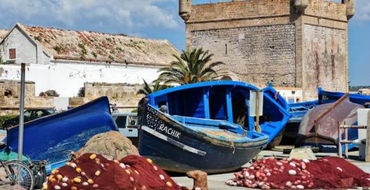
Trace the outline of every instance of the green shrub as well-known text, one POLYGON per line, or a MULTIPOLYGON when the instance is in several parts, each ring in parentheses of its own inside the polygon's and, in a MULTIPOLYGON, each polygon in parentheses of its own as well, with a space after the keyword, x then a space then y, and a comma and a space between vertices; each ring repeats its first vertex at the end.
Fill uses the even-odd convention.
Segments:
POLYGON ((17 117, 17 115, 6 115, 4 116, 0 116, 0 129, 3 129, 3 124, 6 120, 11 119, 17 117))

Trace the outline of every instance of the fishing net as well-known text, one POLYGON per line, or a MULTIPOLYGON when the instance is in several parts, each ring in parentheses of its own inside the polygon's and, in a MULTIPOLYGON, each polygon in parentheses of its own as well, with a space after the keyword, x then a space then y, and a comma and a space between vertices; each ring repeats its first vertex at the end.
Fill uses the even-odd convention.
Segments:
POLYGON ((279 161, 273 158, 259 160, 249 167, 244 169, 241 172, 235 173, 235 178, 226 181, 226 184, 233 186, 243 186, 251 188, 274 189, 331 189, 361 187, 370 187, 370 174, 366 173, 359 168, 343 159, 336 157, 327 157, 316 160, 308 161, 310 160, 284 159, 279 161))
POLYGON ((98 134, 94 136, 86 143, 84 147, 79 150, 75 155, 77 157, 86 153, 93 153, 101 155, 108 159, 121 159, 129 155, 139 155, 139 152, 137 148, 132 144, 131 140, 126 137, 119 132, 117 131, 108 131, 110 132, 102 133, 98 134))
POLYGON ((43 189, 58 190, 58 189, 65 190, 92 189, 115 190, 137 189, 138 190, 186 190, 187 188, 178 185, 160 168, 151 161, 151 160, 144 157, 133 155, 128 156, 120 160, 116 160, 112 161, 107 159, 100 155, 87 153, 77 159, 58 169, 54 170, 48 179, 47 184, 43 189))

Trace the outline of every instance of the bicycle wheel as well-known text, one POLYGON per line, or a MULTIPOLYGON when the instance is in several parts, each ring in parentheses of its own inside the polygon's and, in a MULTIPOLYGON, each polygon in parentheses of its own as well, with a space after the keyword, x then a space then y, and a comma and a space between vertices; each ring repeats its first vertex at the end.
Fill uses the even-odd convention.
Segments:
POLYGON ((34 184, 34 177, 33 173, 26 164, 20 163, 16 160, 12 160, 4 163, 4 166, 9 172, 8 180, 12 182, 12 185, 18 185, 28 190, 33 190, 34 184), (19 173, 21 175, 18 177, 19 173))

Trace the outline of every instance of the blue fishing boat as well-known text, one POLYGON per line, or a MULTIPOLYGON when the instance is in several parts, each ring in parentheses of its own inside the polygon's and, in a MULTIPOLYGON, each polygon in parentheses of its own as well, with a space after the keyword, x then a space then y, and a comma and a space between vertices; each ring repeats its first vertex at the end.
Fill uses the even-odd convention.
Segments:
MULTIPOLYGON (((335 102, 345 95, 345 93, 341 92, 336 92, 324 91, 321 87, 319 88, 318 89, 318 100, 303 102, 291 104, 289 104, 290 108, 291 117, 289 122, 287 123, 300 123, 303 117, 307 112, 308 111, 318 105, 322 105, 328 103, 333 103, 335 102)), ((370 104, 370 96, 366 95, 356 94, 349 94, 349 98, 351 102, 359 104, 363 106, 368 107, 370 104)))
POLYGON ((316 100, 314 101, 301 102, 297 103, 289 104, 291 116, 289 122, 287 123, 300 123, 302 119, 307 112, 308 111, 318 105, 318 101, 316 100))
MULTIPOLYGON (((290 104, 290 108, 292 117, 290 119, 285 128, 284 136, 284 140, 283 140, 285 144, 296 144, 296 146, 311 146, 313 142, 309 143, 307 140, 303 140, 303 135, 299 135, 297 139, 297 137, 301 122, 305 117, 309 117, 307 114, 309 111, 319 106, 326 107, 331 105, 326 104, 332 104, 337 101, 346 94, 342 92, 333 92, 325 91, 321 88, 318 88, 318 100, 305 102, 300 103, 290 104)), ((367 107, 370 103, 370 96, 363 95, 359 94, 348 94, 349 101, 356 104, 367 107)), ((325 143, 321 143, 319 148, 323 151, 336 151, 337 148, 335 142, 336 142, 336 138, 331 137, 330 144, 325 141, 325 143)), ((349 139, 354 140, 358 138, 358 129, 349 129, 349 139)), ((356 146, 355 144, 350 144, 349 147, 352 148, 356 146)), ((323 132, 322 136, 331 136, 328 134, 324 134, 323 132)), ((335 127, 333 130, 337 130, 335 127)))
MULTIPOLYGON (((359 104, 351 102, 347 93, 342 97, 334 103, 327 103, 319 105, 308 111, 300 124, 296 144, 298 146, 311 146, 318 147, 320 151, 329 152, 337 152, 338 127, 338 123, 343 122, 347 124, 352 125, 357 122, 357 110, 363 108, 363 106, 359 104)), ((358 139, 358 129, 348 129, 348 140, 352 141, 358 139)), ((356 144, 349 144, 348 147, 352 148, 356 146, 356 144)), ((344 132, 341 135, 344 140, 344 132)))
MULTIPOLYGON (((289 122, 289 121, 292 116, 289 112, 290 108, 289 104, 286 101, 282 96, 280 96, 278 91, 277 91, 273 88, 271 83, 270 82, 269 86, 261 90, 265 93, 266 98, 273 102, 275 101, 277 103, 280 110, 282 112, 286 115, 289 115, 289 117, 285 118, 280 122, 285 123, 289 122)), ((268 148, 273 148, 281 143, 285 129, 284 125, 265 125, 267 126, 262 126, 262 132, 270 137, 269 140, 268 148)))
MULTIPOLYGON (((318 88, 318 103, 319 105, 327 103, 332 103, 338 100, 346 94, 342 92, 333 92, 325 91, 321 88, 318 88)), ((356 94, 349 94, 349 98, 351 102, 367 107, 370 103, 370 96, 366 95, 356 94)))
MULTIPOLYGON (((32 160, 48 160, 49 162, 46 168, 48 174, 50 171, 63 165, 70 159, 71 151, 77 151, 84 146, 87 141, 96 134, 114 130, 119 131, 111 115, 108 99, 107 97, 102 97, 86 104, 65 112, 48 116, 25 123, 24 128, 24 133, 23 154, 32 160)), ((18 151, 18 136, 19 126, 11 127, 7 132, 7 136, 5 140, 6 146, 2 153, 2 157, 18 151)))
POLYGON ((199 169, 211 173, 225 172, 235 170, 255 157, 280 131, 289 118, 289 114, 269 93, 276 95, 268 88, 264 94, 263 114, 260 118, 260 125, 263 132, 255 132, 255 119, 251 116, 249 103, 251 90, 260 90, 255 87, 246 83, 231 81, 213 81, 180 86, 156 92, 149 95, 141 101, 138 114, 141 127, 139 146, 140 154, 150 158, 167 171, 180 172, 186 172, 190 170, 199 169))

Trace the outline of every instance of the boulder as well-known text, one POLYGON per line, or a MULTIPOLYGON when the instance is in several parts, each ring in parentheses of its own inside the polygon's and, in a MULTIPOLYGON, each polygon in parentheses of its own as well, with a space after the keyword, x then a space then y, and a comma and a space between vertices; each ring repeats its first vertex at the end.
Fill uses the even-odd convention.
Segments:
POLYGON ((87 142, 85 146, 75 153, 75 155, 77 158, 86 153, 92 153, 99 154, 103 156, 108 159, 113 160, 111 159, 119 160, 129 155, 139 155, 139 151, 138 150, 127 137, 116 131, 112 131, 104 133, 98 134, 94 136, 87 142))

